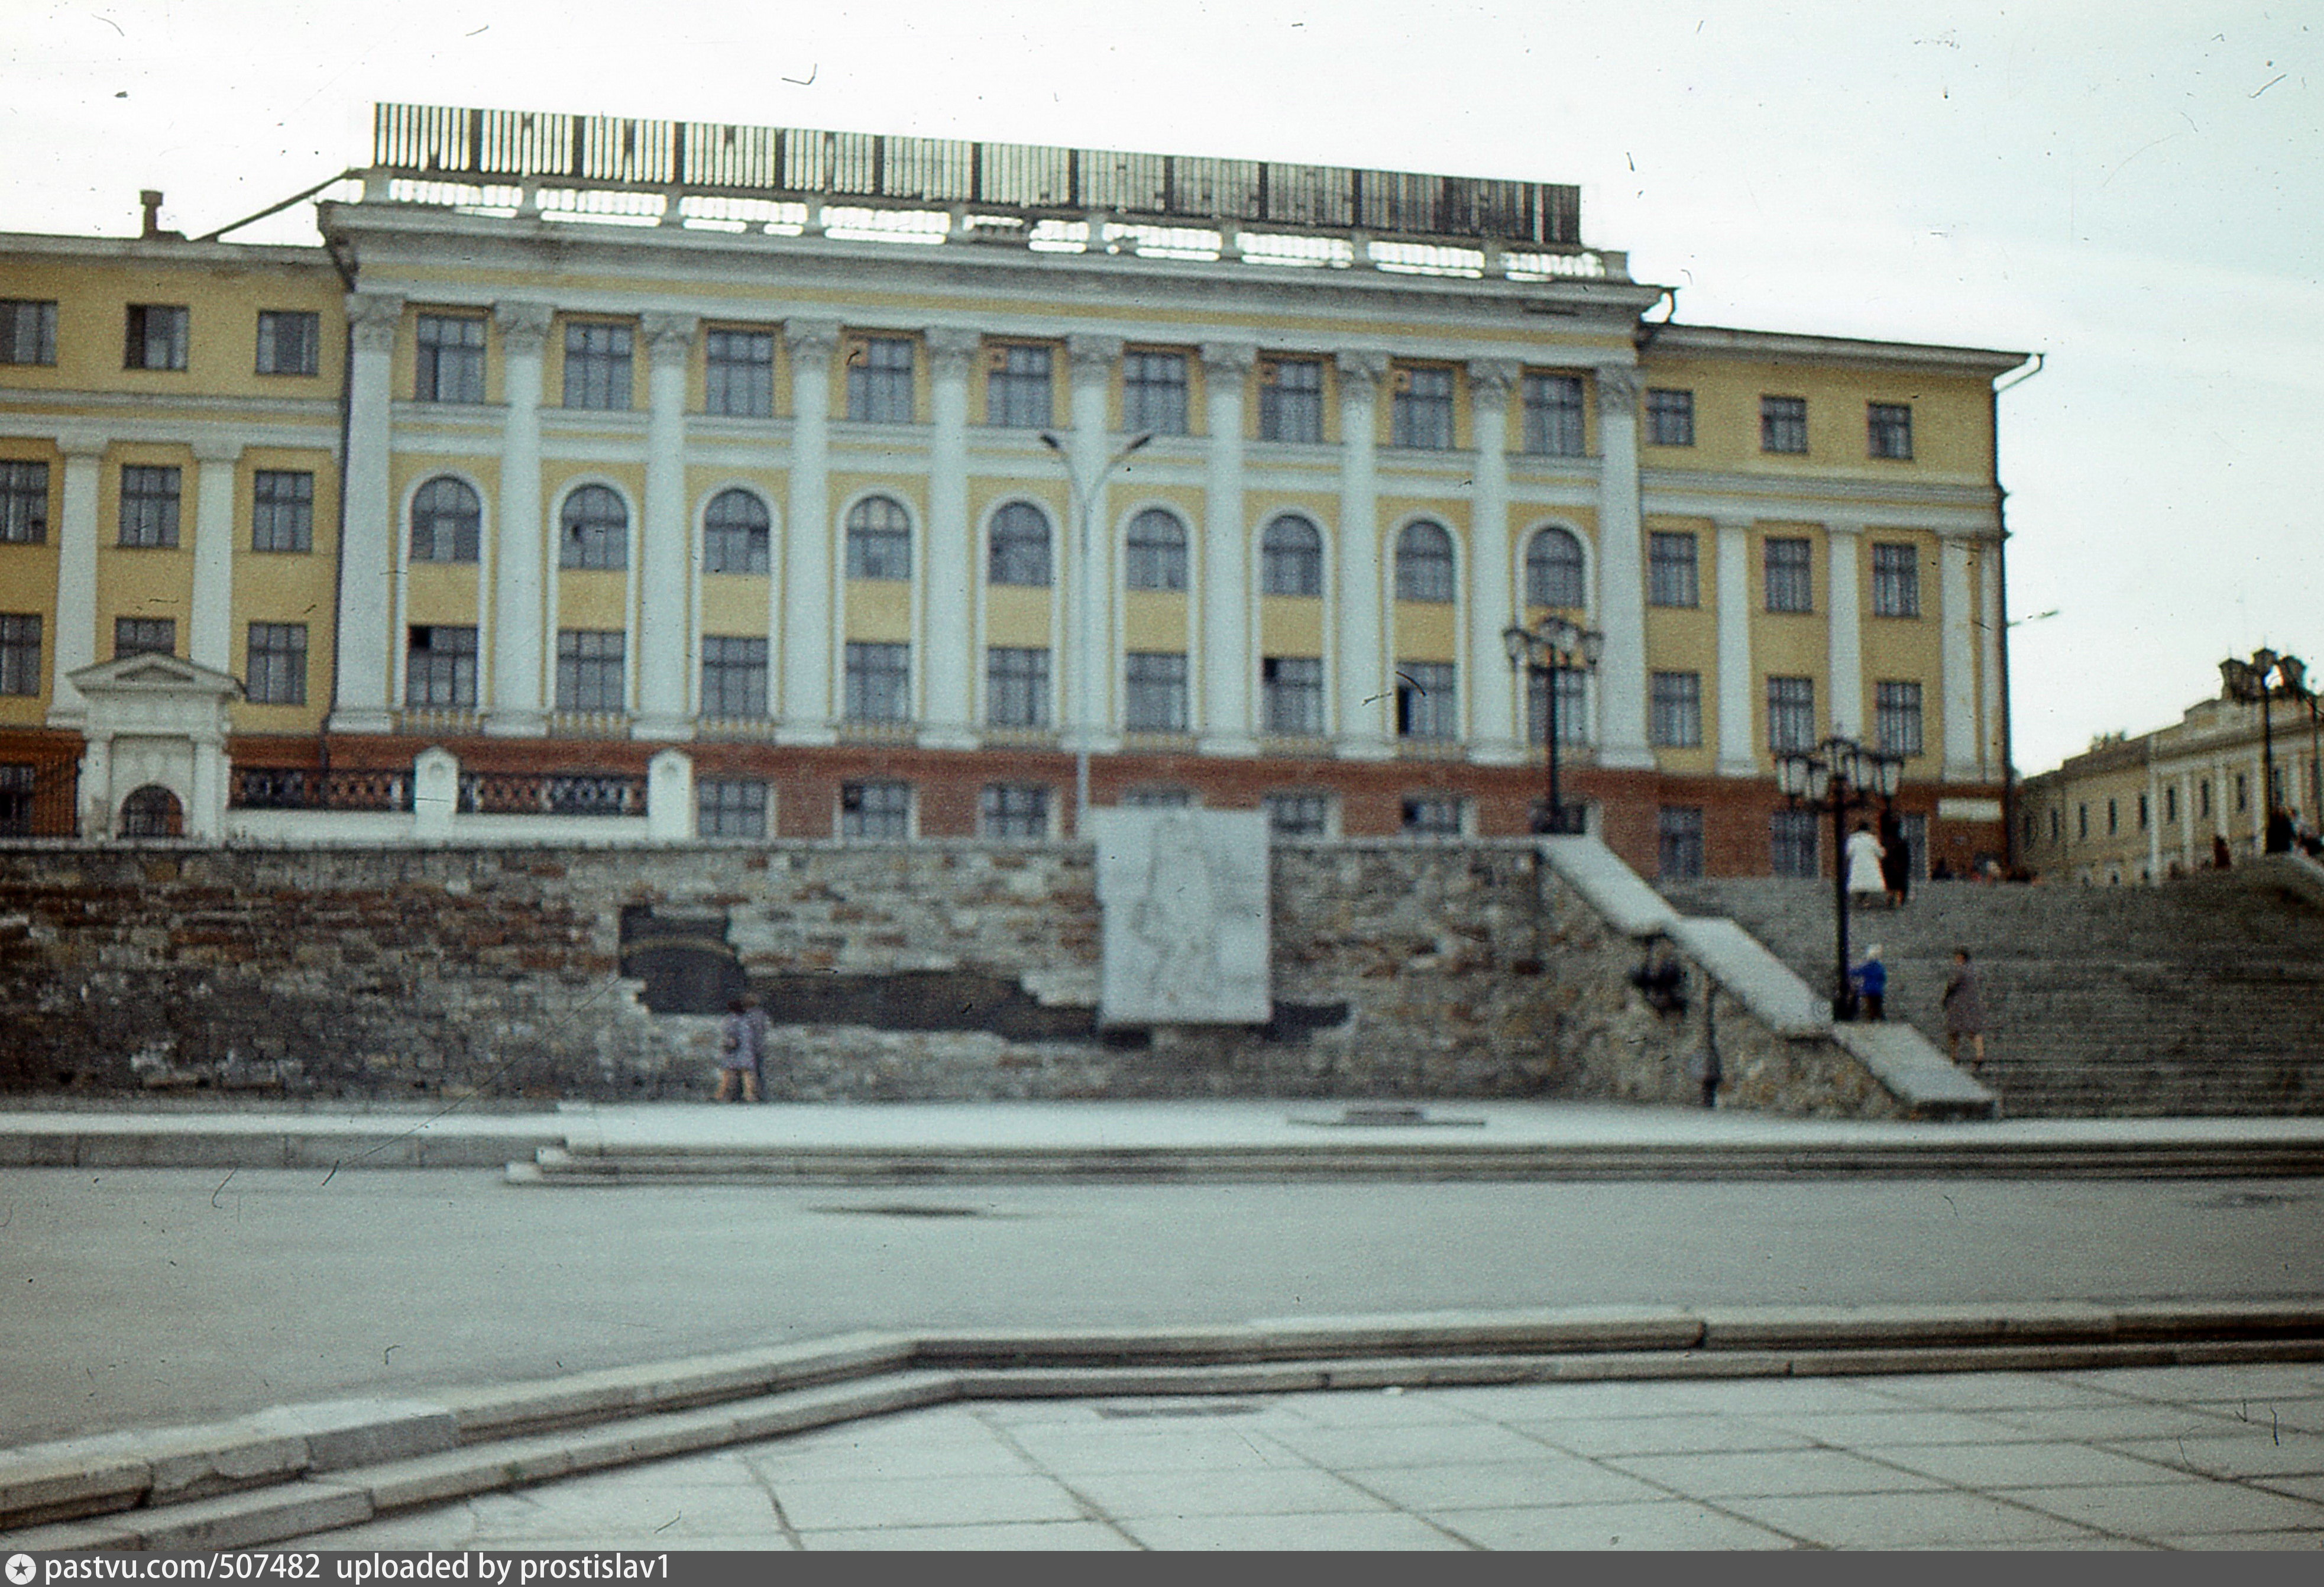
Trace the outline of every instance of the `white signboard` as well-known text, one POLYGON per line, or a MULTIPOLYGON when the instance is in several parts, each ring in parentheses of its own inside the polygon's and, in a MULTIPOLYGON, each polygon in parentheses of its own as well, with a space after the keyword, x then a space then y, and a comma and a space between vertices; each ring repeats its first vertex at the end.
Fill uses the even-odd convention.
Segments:
POLYGON ((1262 1024, 1271 1017, 1268 834, 1264 814, 1180 808, 1119 808, 1091 811, 1102 925, 1101 1025, 1262 1024))

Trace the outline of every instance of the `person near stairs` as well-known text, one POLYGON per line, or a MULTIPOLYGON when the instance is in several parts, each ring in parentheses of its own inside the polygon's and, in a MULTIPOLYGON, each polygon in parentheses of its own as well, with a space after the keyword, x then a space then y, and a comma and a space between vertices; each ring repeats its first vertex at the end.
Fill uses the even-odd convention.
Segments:
POLYGON ((729 1002, 729 1011, 722 1033, 721 1069, 715 1100, 720 1103, 733 1101, 738 1089, 746 1103, 759 1101, 760 1028, 751 1020, 746 1004, 741 998, 729 1002))
POLYGON ((1867 947, 1850 975, 1851 988, 1859 1001, 1862 1020, 1874 1022, 1882 1021, 1885 1012, 1885 995, 1887 980, 1881 945, 1876 944, 1867 947))
POLYGON ((1985 1019, 1978 980, 1966 946, 1954 949, 1954 966, 1940 1000, 1948 1039, 1948 1060, 1959 1063, 1961 1038, 1967 1036, 1971 1045, 1970 1072, 1981 1072, 1985 1060, 1985 1019))
POLYGON ((1893 800, 1884 799, 1877 825, 1877 837, 1882 849, 1881 865, 1889 908, 1899 909, 1905 905, 1909 894, 1911 857, 1902 816, 1896 811, 1893 800))
POLYGON ((1886 882, 1882 871, 1883 849, 1879 840, 1861 819, 1846 844, 1847 890, 1858 904, 1868 895, 1879 895, 1886 892, 1886 882))

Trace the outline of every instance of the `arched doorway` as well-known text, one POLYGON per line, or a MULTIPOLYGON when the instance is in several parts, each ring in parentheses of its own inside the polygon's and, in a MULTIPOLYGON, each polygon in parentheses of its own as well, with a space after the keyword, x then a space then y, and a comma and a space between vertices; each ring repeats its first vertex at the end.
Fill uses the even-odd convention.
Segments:
POLYGON ((169 789, 157 784, 147 784, 131 792, 122 803, 119 820, 119 835, 124 838, 172 838, 183 835, 183 812, 179 798, 169 789))

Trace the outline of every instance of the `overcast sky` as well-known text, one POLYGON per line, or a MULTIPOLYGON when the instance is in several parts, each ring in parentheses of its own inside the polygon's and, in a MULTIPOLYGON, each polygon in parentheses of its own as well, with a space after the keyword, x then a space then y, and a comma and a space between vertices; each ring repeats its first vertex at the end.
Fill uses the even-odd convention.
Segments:
MULTIPOLYGON (((0 0, 0 230, 134 234, 139 188, 166 190, 165 224, 198 235, 365 160, 374 100, 622 114, 1250 157, 1581 183, 1586 240, 1628 252, 1637 279, 1675 286, 1685 321, 2043 352, 2045 370, 2001 398, 2016 762, 2044 770, 2103 731, 2160 727, 2218 687, 2217 660, 2267 643, 2324 662, 2324 540, 2313 484, 2324 347, 2324 135, 2319 132, 2320 11, 2300 5, 2044 0, 2008 6, 1709 0, 1682 8, 1545 0, 888 0, 885 5, 595 0, 0 0)), ((254 240, 313 240, 305 209, 244 235, 254 240)))

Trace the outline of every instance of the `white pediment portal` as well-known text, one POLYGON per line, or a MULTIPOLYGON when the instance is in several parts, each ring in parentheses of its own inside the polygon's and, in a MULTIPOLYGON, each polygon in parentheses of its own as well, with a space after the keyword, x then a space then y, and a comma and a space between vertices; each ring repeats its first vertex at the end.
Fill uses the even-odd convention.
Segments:
POLYGON ((172 656, 141 653, 113 658, 68 675, 87 704, 82 731, 87 743, 80 770, 80 828, 83 837, 101 839, 124 835, 124 807, 128 827, 152 836, 174 799, 176 834, 190 839, 217 842, 224 828, 228 787, 228 706, 243 695, 242 684, 231 675, 172 656))

